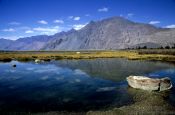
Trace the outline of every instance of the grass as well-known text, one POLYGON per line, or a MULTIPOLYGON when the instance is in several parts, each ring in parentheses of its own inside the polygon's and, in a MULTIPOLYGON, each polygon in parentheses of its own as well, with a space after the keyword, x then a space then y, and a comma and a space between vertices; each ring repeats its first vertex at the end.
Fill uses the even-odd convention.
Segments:
POLYGON ((137 51, 139 52, 137 53, 142 54, 157 54, 170 55, 175 55, 175 49, 150 49, 152 50, 148 49, 142 49, 137 51))
POLYGON ((77 53, 77 51, 23 51, 5 52, 0 52, 0 61, 2 61, 7 62, 12 60, 25 61, 32 61, 36 59, 38 59, 46 61, 54 60, 69 59, 85 59, 104 58, 126 58, 130 60, 149 60, 160 61, 164 61, 175 62, 175 50, 166 50, 159 49, 161 50, 155 49, 157 50, 154 49, 150 50, 125 50, 107 51, 80 51, 80 53, 77 53))

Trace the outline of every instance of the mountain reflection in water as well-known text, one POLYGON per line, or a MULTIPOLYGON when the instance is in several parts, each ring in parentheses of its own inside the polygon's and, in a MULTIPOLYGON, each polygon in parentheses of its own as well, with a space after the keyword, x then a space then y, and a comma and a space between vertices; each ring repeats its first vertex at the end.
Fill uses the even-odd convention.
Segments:
MULTIPOLYGON (((24 63, 13 61, 9 63, 0 63, 0 112, 34 112, 57 111, 79 111, 98 110, 102 110, 117 107, 119 107, 133 103, 132 96, 128 92, 128 86, 125 80, 127 76, 132 75, 150 75, 155 74, 162 75, 161 71, 167 71, 166 75, 170 77, 174 77, 174 65, 163 63, 158 62, 140 61, 131 61, 123 59, 96 59, 92 60, 66 60, 54 61, 37 64, 33 62, 24 63), (18 66, 14 69, 11 65, 15 63, 18 66), (153 73, 160 71, 160 73, 153 73)), ((170 96, 175 97, 173 92, 170 96)))

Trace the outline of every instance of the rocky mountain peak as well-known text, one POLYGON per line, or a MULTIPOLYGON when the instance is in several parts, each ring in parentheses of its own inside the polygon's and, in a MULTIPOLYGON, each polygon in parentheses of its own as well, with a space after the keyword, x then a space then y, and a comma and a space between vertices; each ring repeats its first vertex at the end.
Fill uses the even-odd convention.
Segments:
POLYGON ((157 47, 170 45, 175 43, 174 38, 175 40, 175 29, 173 29, 159 28, 149 24, 145 24, 131 21, 122 17, 114 16, 116 17, 113 17, 97 21, 91 21, 83 28, 79 30, 72 29, 66 32, 61 32, 51 36, 46 36, 44 35, 21 38, 13 42, 10 40, 2 43, 3 39, 0 39, 0 49, 7 50, 41 50, 39 49, 46 50, 80 50, 99 49, 103 50, 108 49, 124 49, 130 47, 135 47, 146 45, 148 48, 153 46, 155 48, 157 47))

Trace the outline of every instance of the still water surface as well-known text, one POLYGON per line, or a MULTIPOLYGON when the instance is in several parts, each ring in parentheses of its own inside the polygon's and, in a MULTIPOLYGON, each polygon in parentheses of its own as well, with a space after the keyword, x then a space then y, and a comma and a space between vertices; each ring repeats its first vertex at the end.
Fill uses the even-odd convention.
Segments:
MULTIPOLYGON (((115 107, 119 107, 133 103, 132 97, 127 90, 128 86, 126 81, 126 77, 130 75, 147 75, 151 77, 162 77, 166 76, 171 78, 174 85, 175 81, 175 66, 172 64, 163 63, 159 62, 141 61, 131 61, 124 59, 95 59, 93 60, 64 60, 47 62, 36 64, 33 62, 29 62, 25 63, 14 61, 7 63, 0 63, 0 112, 34 112, 57 111, 79 111, 98 110, 109 109, 115 107), (18 66, 16 68, 12 68, 12 64, 16 64, 18 66)), ((175 89, 173 88, 170 94, 169 99, 173 105, 175 102, 175 89)))

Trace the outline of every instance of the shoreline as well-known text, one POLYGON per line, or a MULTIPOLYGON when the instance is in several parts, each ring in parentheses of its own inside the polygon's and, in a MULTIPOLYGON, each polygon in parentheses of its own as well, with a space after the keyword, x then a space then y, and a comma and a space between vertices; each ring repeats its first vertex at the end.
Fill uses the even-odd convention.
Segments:
POLYGON ((13 60, 22 61, 33 61, 37 59, 45 61, 55 60, 70 59, 87 59, 106 58, 125 58, 129 60, 143 60, 158 61, 171 62, 175 63, 175 50, 173 49, 166 50, 158 49, 148 49, 146 50, 119 50, 113 51, 115 50, 107 51, 109 50, 99 51, 95 50, 85 51, 8 51, 0 52, 0 61, 3 62, 9 62, 13 60))

